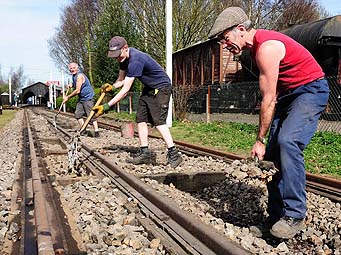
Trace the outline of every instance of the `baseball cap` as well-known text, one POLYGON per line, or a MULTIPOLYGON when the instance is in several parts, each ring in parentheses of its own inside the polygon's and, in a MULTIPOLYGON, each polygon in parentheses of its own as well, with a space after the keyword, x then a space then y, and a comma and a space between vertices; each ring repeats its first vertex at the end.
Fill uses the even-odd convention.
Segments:
POLYGON ((109 45, 108 57, 116 58, 120 56, 121 52, 121 49, 127 44, 126 40, 122 37, 118 36, 115 36, 110 40, 109 45))
POLYGON ((211 38, 215 37, 223 32, 229 28, 231 28, 235 26, 243 23, 248 20, 249 20, 245 12, 239 7, 229 7, 219 14, 208 36, 210 38, 211 38))

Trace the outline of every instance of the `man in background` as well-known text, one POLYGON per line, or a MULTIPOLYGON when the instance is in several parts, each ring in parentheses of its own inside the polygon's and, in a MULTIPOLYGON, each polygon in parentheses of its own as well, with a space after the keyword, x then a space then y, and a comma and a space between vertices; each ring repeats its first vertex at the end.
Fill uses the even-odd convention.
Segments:
MULTIPOLYGON (((90 113, 94 104, 93 99, 95 94, 92 86, 88 78, 84 73, 80 71, 77 63, 70 63, 68 67, 70 72, 72 75, 72 83, 68 87, 74 89, 72 93, 68 96, 64 96, 63 103, 65 103, 71 98, 78 95, 78 102, 76 106, 75 114, 75 118, 76 118, 81 128, 84 123, 83 116, 89 116, 90 113)), ((94 129, 94 136, 99 138, 99 132, 98 125, 96 119, 92 122, 94 129)), ((80 135, 87 135, 87 131, 85 129, 80 135)))

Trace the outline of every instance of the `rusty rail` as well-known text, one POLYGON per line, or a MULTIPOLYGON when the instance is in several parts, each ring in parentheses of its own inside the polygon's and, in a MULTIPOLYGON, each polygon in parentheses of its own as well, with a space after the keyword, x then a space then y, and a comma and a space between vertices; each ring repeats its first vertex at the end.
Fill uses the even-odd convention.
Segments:
POLYGON ((133 175, 121 170, 104 157, 101 153, 97 152, 89 146, 82 144, 82 146, 86 151, 100 160, 102 164, 103 164, 111 170, 150 201, 179 224, 202 242, 213 251, 217 254, 226 255, 230 254, 235 255, 250 254, 248 252, 216 232, 210 227, 204 224, 198 220, 193 218, 193 215, 178 209, 178 206, 173 202, 166 198, 159 195, 152 189, 149 186, 133 175))
POLYGON ((34 200, 34 211, 36 228, 37 248, 39 255, 54 255, 55 253, 52 240, 50 227, 48 220, 48 216, 46 212, 46 208, 42 185, 39 172, 39 168, 34 145, 32 133, 30 127, 29 121, 26 111, 25 115, 28 131, 28 135, 30 151, 31 163, 32 177, 32 181, 34 200))

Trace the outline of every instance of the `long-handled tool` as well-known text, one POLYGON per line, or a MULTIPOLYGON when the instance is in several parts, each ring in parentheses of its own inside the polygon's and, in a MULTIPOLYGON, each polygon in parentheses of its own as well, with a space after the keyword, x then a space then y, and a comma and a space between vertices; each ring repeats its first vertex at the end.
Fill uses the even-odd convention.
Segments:
MULTIPOLYGON (((79 158, 78 151, 79 153, 81 147, 80 140, 80 133, 85 130, 88 124, 94 115, 96 113, 92 110, 84 123, 81 128, 73 138, 72 138, 70 146, 68 152, 68 163, 69 161, 68 172, 70 173, 74 173, 79 174, 78 170, 77 172, 79 162, 79 158)), ((94 107, 100 105, 105 96, 105 92, 102 92, 94 107)))
MULTIPOLYGON (((62 102, 56 115, 55 114, 53 121, 55 129, 56 127, 56 119, 58 115, 61 111, 62 107, 63 107, 64 103, 62 102)), ((65 96, 67 96, 70 88, 68 88, 66 92, 65 96)))
MULTIPOLYGON (((85 130, 88 124, 94 115, 95 113, 96 112, 92 110, 84 123, 79 131, 79 133, 80 133, 85 130)), ((94 107, 99 106, 104 98, 106 93, 104 92, 102 92, 95 105, 94 106, 94 107)))

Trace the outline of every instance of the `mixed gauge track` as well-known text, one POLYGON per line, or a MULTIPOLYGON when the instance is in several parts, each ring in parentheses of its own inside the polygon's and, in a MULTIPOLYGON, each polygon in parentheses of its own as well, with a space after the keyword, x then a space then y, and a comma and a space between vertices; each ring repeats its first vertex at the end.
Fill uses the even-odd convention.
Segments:
POLYGON ((235 155, 176 141, 184 159, 183 163, 175 169, 166 164, 166 150, 163 141, 157 136, 150 135, 150 145, 153 157, 153 164, 134 166, 124 161, 138 151, 138 137, 122 137, 122 123, 105 119, 99 122, 100 128, 100 138, 92 137, 89 125, 89 136, 79 136, 77 132, 78 126, 71 114, 60 114, 55 119, 55 112, 34 108, 21 111, 23 127, 22 132, 23 145, 21 167, 15 177, 11 198, 11 211, 19 212, 8 218, 9 232, 2 246, 7 254, 166 254, 341 254, 341 213, 340 202, 341 182, 330 178, 307 174, 307 187, 308 211, 306 221, 306 229, 291 240, 278 240, 262 229, 266 213, 267 194, 266 184, 277 170, 270 162, 258 162, 235 155))

